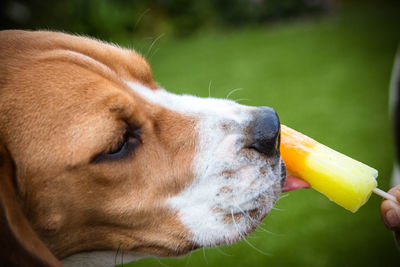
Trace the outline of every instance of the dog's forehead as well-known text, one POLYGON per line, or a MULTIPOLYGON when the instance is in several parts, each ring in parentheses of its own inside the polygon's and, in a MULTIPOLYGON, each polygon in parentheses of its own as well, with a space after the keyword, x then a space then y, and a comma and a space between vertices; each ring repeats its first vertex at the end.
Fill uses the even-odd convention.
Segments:
MULTIPOLYGON (((57 32, 39 31, 35 32, 19 31, 4 31, 0 33, 0 45, 1 61, 10 64, 14 64, 14 70, 17 70, 16 65, 20 64, 25 66, 17 66, 26 70, 33 65, 42 64, 47 64, 64 62, 73 64, 76 66, 90 69, 101 73, 108 72, 113 72, 115 78, 126 80, 133 80, 141 83, 150 88, 154 89, 158 87, 153 78, 149 64, 142 56, 132 49, 126 49, 113 44, 103 42, 90 38, 82 36, 76 36, 57 32)), ((47 70, 52 73, 52 68, 47 70)))
MULTIPOLYGON (((0 71, 0 79, 8 82, 9 86, 2 88, 0 103, 2 108, 11 112, 17 105, 22 110, 33 106, 33 111, 27 111, 32 114, 43 109, 47 110, 51 109, 55 112, 60 111, 65 118, 76 113, 86 114, 92 110, 99 111, 93 105, 103 108, 107 104, 110 110, 132 113, 132 103, 135 98, 137 102, 145 102, 139 97, 126 85, 125 81, 135 81, 153 90, 158 88, 153 78, 150 67, 144 58, 133 50, 121 48, 115 45, 105 43, 85 37, 69 35, 61 33, 46 32, 5 31, 0 33, 0 62, 3 67, 0 71)), ((42 117, 47 112, 40 112, 42 117)))

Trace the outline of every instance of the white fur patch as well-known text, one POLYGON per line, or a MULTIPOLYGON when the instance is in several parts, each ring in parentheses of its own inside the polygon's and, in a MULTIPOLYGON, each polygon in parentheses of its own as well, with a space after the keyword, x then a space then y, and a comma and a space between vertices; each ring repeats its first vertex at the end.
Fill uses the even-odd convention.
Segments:
POLYGON ((212 246, 231 243, 244 237, 259 224, 261 220, 271 209, 281 191, 283 175, 282 170, 282 161, 279 156, 269 159, 255 151, 246 148, 247 135, 246 131, 254 120, 257 108, 240 105, 232 101, 212 98, 201 98, 188 95, 175 95, 162 89, 152 90, 140 84, 132 82, 126 82, 130 87, 148 101, 166 108, 194 118, 197 122, 196 130, 199 137, 192 169, 195 176, 194 181, 182 192, 176 196, 172 196, 167 202, 169 206, 177 211, 181 221, 189 229, 193 235, 191 240, 201 246, 212 246), (256 217, 250 217, 249 211, 258 209, 256 217))

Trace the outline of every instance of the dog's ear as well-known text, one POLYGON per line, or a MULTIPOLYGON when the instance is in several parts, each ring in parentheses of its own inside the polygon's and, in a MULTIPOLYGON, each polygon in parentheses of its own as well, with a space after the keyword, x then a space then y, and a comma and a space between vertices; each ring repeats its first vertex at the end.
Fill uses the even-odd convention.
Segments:
POLYGON ((6 149, 0 145, 0 266, 61 266, 61 264, 38 237, 35 233, 22 211, 19 199, 16 192, 13 161, 11 159, 6 149))

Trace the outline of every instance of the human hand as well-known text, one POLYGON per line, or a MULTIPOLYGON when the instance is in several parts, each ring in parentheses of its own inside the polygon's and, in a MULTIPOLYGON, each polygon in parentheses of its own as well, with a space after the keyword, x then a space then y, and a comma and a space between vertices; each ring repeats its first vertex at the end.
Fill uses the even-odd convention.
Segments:
POLYGON ((382 201, 380 208, 381 216, 384 223, 387 228, 395 233, 396 240, 399 246, 400 246, 400 185, 397 185, 389 190, 388 193, 396 197, 397 202, 396 202, 392 200, 388 200, 386 199, 382 201))

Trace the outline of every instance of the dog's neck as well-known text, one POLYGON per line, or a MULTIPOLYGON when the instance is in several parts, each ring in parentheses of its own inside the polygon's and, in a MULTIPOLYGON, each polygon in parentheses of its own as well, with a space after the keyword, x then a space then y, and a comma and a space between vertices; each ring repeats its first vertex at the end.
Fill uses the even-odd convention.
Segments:
POLYGON ((87 267, 108 267, 117 265, 127 263, 138 260, 145 257, 144 255, 137 255, 130 252, 118 251, 96 251, 94 252, 86 252, 75 254, 62 260, 62 264, 66 267, 86 266, 87 267))

